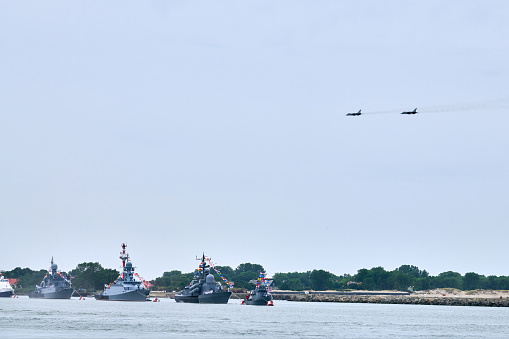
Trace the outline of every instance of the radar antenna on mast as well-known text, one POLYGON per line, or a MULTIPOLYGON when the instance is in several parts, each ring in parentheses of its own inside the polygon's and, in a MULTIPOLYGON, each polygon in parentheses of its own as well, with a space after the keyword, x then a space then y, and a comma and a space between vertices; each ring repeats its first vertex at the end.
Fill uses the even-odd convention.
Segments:
POLYGON ((128 261, 129 257, 128 252, 127 254, 126 249, 127 245, 124 243, 122 243, 121 248, 122 246, 122 251, 120 253, 120 257, 118 257, 122 260, 122 264, 124 268, 125 266, 126 261, 128 261))
MULTIPOLYGON (((128 260, 129 260, 129 256, 126 250, 127 245, 124 243, 122 243, 121 248, 122 246, 122 250, 120 253, 120 257, 119 257, 122 261, 122 267, 125 268, 125 265, 128 260)), ((123 269, 122 274, 122 279, 125 279, 125 272, 123 269)))

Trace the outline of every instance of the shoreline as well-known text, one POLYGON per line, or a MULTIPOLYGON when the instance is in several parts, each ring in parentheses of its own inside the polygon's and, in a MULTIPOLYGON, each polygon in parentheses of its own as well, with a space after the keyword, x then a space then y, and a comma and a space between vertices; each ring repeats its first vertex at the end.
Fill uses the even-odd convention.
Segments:
POLYGON ((273 291, 274 300, 279 300, 309 302, 326 302, 349 303, 364 303, 397 304, 432 305, 455 306, 471 306, 494 307, 509 307, 509 291, 503 290, 493 290, 462 291, 451 289, 436 289, 438 290, 420 291, 409 293, 394 291, 366 291, 344 292, 327 291, 321 292, 311 292, 273 291))

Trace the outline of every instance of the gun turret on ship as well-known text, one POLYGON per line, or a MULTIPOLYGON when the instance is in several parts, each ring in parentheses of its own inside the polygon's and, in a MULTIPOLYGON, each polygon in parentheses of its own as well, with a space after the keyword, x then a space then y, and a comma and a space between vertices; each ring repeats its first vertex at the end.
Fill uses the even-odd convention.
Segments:
POLYGON ((246 297, 242 302, 242 304, 249 305, 258 305, 263 306, 261 305, 273 306, 273 297, 267 287, 266 283, 268 279, 266 278, 266 274, 261 271, 257 280, 256 288, 252 291, 246 297))
POLYGON ((119 277, 114 282, 107 285, 102 293, 95 295, 96 300, 129 301, 146 301, 149 293, 149 284, 142 279, 137 273, 134 273, 134 268, 128 254, 125 250, 127 246, 126 244, 121 244, 122 250, 120 258, 122 260, 123 270, 119 277), (139 279, 134 278, 139 276, 139 279))
POLYGON ((58 299, 70 299, 72 294, 74 290, 71 285, 71 282, 67 278, 64 273, 58 272, 58 265, 54 262, 52 257, 51 261, 51 265, 50 269, 40 284, 36 286, 36 290, 28 294, 30 298, 58 299))
POLYGON ((210 271, 210 266, 206 262, 207 258, 203 255, 198 270, 195 277, 188 286, 185 287, 180 293, 175 295, 175 302, 192 303, 199 303, 222 304, 227 304, 231 293, 229 290, 225 291, 220 283, 215 282, 214 276, 210 271))

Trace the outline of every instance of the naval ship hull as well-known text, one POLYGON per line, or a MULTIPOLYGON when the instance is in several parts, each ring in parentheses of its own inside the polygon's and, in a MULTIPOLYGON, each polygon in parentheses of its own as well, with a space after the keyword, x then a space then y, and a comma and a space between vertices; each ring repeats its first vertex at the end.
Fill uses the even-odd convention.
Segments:
POLYGON ((175 295, 175 302, 189 303, 212 304, 224 304, 228 303, 231 293, 232 292, 214 292, 216 293, 203 294, 196 296, 175 295))
POLYGON ((198 296, 199 302, 205 304, 205 303, 212 304, 227 304, 231 294, 231 292, 216 292, 214 293, 206 294, 202 294, 198 296))
POLYGON ((199 303, 198 296, 191 296, 179 295, 175 295, 174 297, 176 302, 181 303, 199 303))
POLYGON ((246 305, 267 306, 269 302, 273 300, 274 299, 270 296, 261 296, 263 297, 252 298, 248 300, 244 300, 245 305, 246 305))
POLYGON ((124 293, 108 295, 100 294, 95 295, 95 299, 98 300, 120 301, 146 301, 147 299, 147 293, 145 293, 135 290, 136 291, 131 291, 124 293))
POLYGON ((53 292, 48 292, 46 293, 37 291, 29 293, 29 298, 53 299, 70 299, 74 290, 73 288, 69 288, 65 289, 53 292))
POLYGON ((0 292, 0 297, 11 297, 13 296, 13 292, 12 290, 10 291, 4 291, 0 292))
POLYGON ((175 295, 175 301, 178 302, 185 303, 218 304, 224 304, 228 303, 231 293, 232 292, 215 292, 217 293, 203 294, 197 296, 175 295))

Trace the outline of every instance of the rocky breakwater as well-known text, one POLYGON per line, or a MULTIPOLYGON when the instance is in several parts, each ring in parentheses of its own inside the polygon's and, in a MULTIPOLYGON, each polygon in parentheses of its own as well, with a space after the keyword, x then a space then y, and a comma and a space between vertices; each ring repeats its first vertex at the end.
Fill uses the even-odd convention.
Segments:
POLYGON ((506 307, 509 307, 509 298, 477 297, 432 296, 408 295, 383 294, 371 295, 360 295, 334 294, 332 293, 322 294, 316 292, 312 293, 286 294, 281 293, 273 294, 275 300, 301 301, 310 302, 329 302, 352 303, 366 303, 389 304, 404 304, 427 305, 462 306, 506 307))
POLYGON ((174 295, 178 293, 176 292, 157 291, 150 291, 149 296, 151 298, 170 298, 174 299, 174 295))

